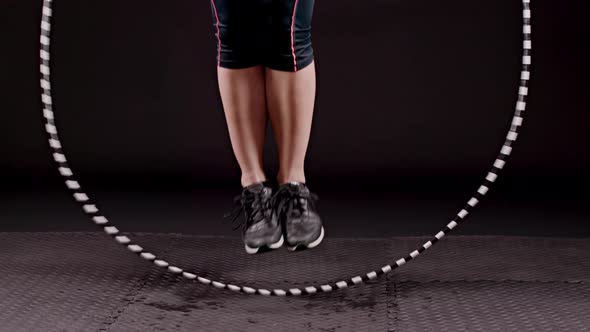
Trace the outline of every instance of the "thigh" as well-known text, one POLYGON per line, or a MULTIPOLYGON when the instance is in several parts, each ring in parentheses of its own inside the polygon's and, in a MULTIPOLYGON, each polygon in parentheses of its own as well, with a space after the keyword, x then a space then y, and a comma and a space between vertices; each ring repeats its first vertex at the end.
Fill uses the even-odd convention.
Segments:
POLYGON ((269 52, 266 58, 267 66, 275 69, 284 70, 297 70, 305 66, 311 62, 313 58, 313 49, 311 43, 311 30, 314 5, 314 0, 272 0, 270 12, 272 19, 272 23, 269 27, 269 52))
POLYGON ((213 28, 218 41, 218 52, 222 62, 226 62, 228 66, 237 67, 242 67, 246 66, 245 62, 252 66, 254 62, 261 63, 260 49, 264 39, 260 36, 267 30, 266 17, 264 14, 266 0, 210 0, 211 13, 213 18, 213 28))
POLYGON ((314 5, 315 0, 272 0, 270 14, 272 15, 274 27, 284 31, 285 29, 289 30, 293 25, 294 30, 311 28, 314 5))

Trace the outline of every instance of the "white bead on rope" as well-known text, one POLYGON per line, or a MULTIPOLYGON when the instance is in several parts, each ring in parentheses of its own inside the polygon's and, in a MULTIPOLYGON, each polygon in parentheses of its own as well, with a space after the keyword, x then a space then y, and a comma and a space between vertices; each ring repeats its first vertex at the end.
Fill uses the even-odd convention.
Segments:
MULTIPOLYGON (((277 289, 269 290, 224 283, 199 276, 194 273, 188 272, 161 259, 156 259, 156 255, 144 251, 141 246, 132 242, 129 237, 121 235, 118 228, 109 224, 109 220, 104 216, 98 215, 99 211, 95 204, 89 204, 90 198, 82 189, 79 183, 73 179, 73 171, 66 165, 67 159, 65 154, 57 149, 62 149, 62 144, 57 137, 58 131, 54 123, 53 99, 51 93, 50 68, 49 64, 51 57, 49 49, 51 41, 50 35, 52 25, 50 21, 53 14, 51 6, 53 0, 44 0, 42 10, 40 43, 39 56, 41 61, 39 69, 43 77, 39 80, 41 90, 41 101, 43 105, 43 116, 46 121, 45 130, 51 136, 48 140, 50 148, 54 149, 53 158, 61 175, 66 178, 65 183, 68 189, 75 191, 72 196, 76 201, 82 203, 82 208, 92 219, 95 224, 99 226, 109 235, 113 236, 115 240, 134 253, 158 266, 166 268, 169 272, 180 275, 189 280, 196 280, 201 283, 222 289, 249 294, 284 296, 289 295, 314 294, 320 291, 329 292, 335 289, 343 289, 349 287, 349 282, 342 280, 332 284, 324 284, 318 287, 314 286, 305 286, 303 291, 298 288, 291 288, 287 290, 277 289)), ((522 48, 524 53, 521 60, 523 68, 520 73, 521 84, 518 89, 518 98, 515 108, 515 114, 512 119, 511 126, 506 136, 506 142, 500 150, 500 156, 493 162, 493 167, 497 169, 504 169, 506 162, 504 156, 509 156, 512 152, 511 142, 516 141, 518 134, 517 130, 523 123, 522 113, 526 110, 526 98, 530 92, 527 86, 531 76, 530 67, 532 63, 531 51, 532 43, 530 36, 532 29, 530 24, 531 12, 529 6, 530 0, 523 0, 524 7, 522 15, 525 20, 522 29, 523 37, 522 48)), ((395 266, 385 265, 379 270, 385 274, 391 272, 393 268, 404 265, 410 259, 401 258, 395 261, 395 266)), ((454 220, 447 224, 448 230, 438 232, 435 237, 438 241, 442 238, 451 230, 458 226, 458 222, 454 220)), ((423 244, 421 250, 415 250, 410 253, 412 260, 433 245, 433 240, 423 244)), ((498 176, 495 169, 491 169, 487 174, 485 179, 489 182, 495 182, 498 176)), ((487 185, 480 185, 476 192, 480 195, 485 195, 489 189, 487 185)), ((475 207, 480 201, 475 197, 471 197, 467 203, 468 207, 475 207)), ((352 284, 359 284, 365 281, 359 275, 349 279, 352 284)), ((463 208, 457 215, 460 221, 467 217, 469 212, 463 208)), ((366 274, 367 279, 374 279, 379 276, 375 270, 366 274)))

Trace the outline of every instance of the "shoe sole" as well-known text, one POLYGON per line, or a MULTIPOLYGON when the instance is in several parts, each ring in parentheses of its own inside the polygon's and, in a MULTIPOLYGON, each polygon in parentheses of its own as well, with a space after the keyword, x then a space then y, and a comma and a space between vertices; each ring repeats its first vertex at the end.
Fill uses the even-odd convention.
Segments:
POLYGON ((287 246, 288 251, 295 251, 299 249, 299 248, 304 249, 310 249, 315 247, 319 245, 322 241, 324 237, 324 227, 322 226, 320 234, 317 239, 306 245, 304 244, 298 244, 294 246, 287 246))
POLYGON ((246 244, 245 245, 245 249, 248 254, 255 254, 259 252, 260 250, 265 248, 272 249, 277 249, 281 247, 283 245, 284 241, 283 235, 281 235, 280 239, 276 242, 271 244, 259 247, 251 247, 246 244))

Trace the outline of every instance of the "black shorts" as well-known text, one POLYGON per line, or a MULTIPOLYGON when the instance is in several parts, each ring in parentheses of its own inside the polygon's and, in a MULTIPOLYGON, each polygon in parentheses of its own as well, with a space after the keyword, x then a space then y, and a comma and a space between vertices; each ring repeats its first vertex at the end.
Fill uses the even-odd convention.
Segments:
POLYGON ((311 25, 314 0, 210 0, 213 19, 213 25, 217 42, 217 66, 234 69, 251 67, 260 64, 273 69, 287 71, 297 71, 309 65, 313 60, 313 50, 311 40, 311 25))

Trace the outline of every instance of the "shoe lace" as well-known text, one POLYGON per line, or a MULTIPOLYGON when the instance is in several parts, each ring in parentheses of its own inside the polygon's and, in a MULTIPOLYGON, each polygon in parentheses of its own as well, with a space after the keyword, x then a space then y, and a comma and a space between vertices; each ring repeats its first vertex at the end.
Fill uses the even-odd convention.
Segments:
POLYGON ((300 216, 309 210, 308 204, 316 211, 316 202, 320 197, 316 194, 309 191, 305 192, 288 190, 288 189, 278 193, 271 198, 271 206, 274 208, 273 213, 276 213, 278 216, 291 215, 295 214, 300 216))
POLYGON ((262 201, 260 195, 248 194, 244 195, 240 194, 234 197, 234 206, 231 211, 223 215, 224 218, 232 218, 231 221, 234 225, 233 230, 237 230, 241 227, 245 230, 252 225, 264 220, 265 216, 264 211, 265 211, 271 208, 271 200, 262 201), (244 218, 237 222, 236 221, 242 214, 244 218))

